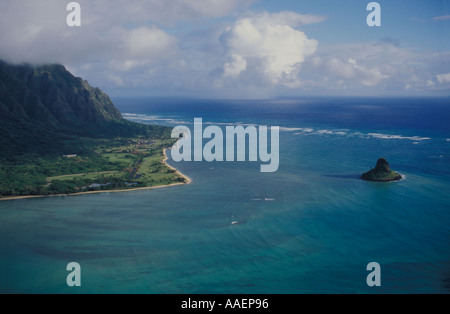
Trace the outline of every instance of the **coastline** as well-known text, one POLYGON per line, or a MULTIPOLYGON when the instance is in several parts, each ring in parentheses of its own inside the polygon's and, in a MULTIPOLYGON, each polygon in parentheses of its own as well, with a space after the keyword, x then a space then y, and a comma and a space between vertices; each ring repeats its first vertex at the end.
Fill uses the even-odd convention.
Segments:
MULTIPOLYGON (((186 180, 186 183, 176 183, 173 185, 184 185, 191 184, 193 181, 190 177, 182 173, 177 169, 168 164, 168 159, 169 159, 167 155, 167 150, 170 150, 167 148, 163 150, 164 159, 163 162, 168 168, 174 170, 176 174, 180 175, 182 177, 186 180)), ((162 186, 160 187, 173 186, 171 185, 167 185, 166 186, 162 186)))
POLYGON ((164 159, 163 162, 169 169, 176 171, 174 172, 182 177, 187 181, 184 183, 174 183, 166 185, 147 187, 135 188, 131 189, 113 190, 95 191, 83 192, 68 194, 44 195, 15 196, 15 197, 0 198, 0 202, 3 201, 8 201, 24 199, 40 198, 53 197, 76 196, 93 194, 114 193, 118 193, 138 191, 144 190, 159 189, 177 186, 190 184, 194 181, 189 177, 182 173, 177 169, 168 164, 168 159, 167 152, 167 148, 163 150, 164 159))

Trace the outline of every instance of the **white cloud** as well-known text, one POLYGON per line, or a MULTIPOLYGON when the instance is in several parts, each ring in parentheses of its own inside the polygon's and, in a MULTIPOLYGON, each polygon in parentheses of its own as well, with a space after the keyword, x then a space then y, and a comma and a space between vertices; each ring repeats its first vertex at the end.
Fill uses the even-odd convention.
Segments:
POLYGON ((242 56, 236 55, 231 55, 232 61, 225 64, 224 67, 224 72, 223 76, 226 77, 230 77, 234 78, 240 75, 240 73, 246 70, 247 68, 247 62, 242 56))
POLYGON ((328 60, 328 61, 326 66, 331 73, 338 77, 355 80, 361 84, 367 86, 374 86, 378 84, 383 80, 389 78, 389 76, 382 74, 378 67, 371 67, 363 66, 358 64, 356 59, 350 58, 345 62, 336 58, 332 58, 328 60))
POLYGON ((236 78, 245 71, 249 71, 254 77, 263 76, 270 84, 288 86, 298 82, 299 66, 317 50, 318 42, 307 37, 305 33, 294 28, 300 25, 321 22, 323 18, 310 15, 302 15, 292 12, 270 13, 264 12, 249 15, 239 19, 224 31, 221 41, 225 48, 229 60, 223 65, 223 78, 236 78))
POLYGON ((445 73, 447 74, 440 74, 436 75, 436 77, 439 83, 442 84, 446 83, 450 83, 450 73, 445 73))
MULTIPOLYGON (((68 1, 54 0, 0 0, 0 59, 17 63, 62 63, 77 75, 110 92, 121 90, 126 94, 140 91, 144 94, 160 93, 166 95, 179 94, 221 97, 270 97, 274 95, 324 94, 326 91, 363 94, 389 91, 411 95, 417 91, 448 93, 450 52, 423 51, 403 48, 398 39, 385 38, 378 42, 328 44, 322 40, 319 48, 318 41, 307 35, 305 25, 324 22, 325 18, 317 15, 304 15, 293 12, 253 12, 241 13, 257 0, 79 0, 82 10, 82 27, 70 28, 66 23, 68 1)), ((314 30, 322 31, 326 24, 314 30)))
MULTIPOLYGON (((313 58, 306 61, 303 65, 302 76, 309 87, 322 93, 331 92, 350 91, 365 95, 378 94, 382 92, 386 95, 403 93, 409 95, 443 91, 445 86, 436 84, 436 73, 448 67, 450 60, 450 52, 423 52, 410 48, 404 48, 394 42, 383 41, 333 45, 322 45, 313 58)), ((441 81, 445 81, 445 75, 440 76, 441 81)))
POLYGON ((134 29, 122 32, 120 44, 116 50, 116 58, 111 62, 114 67, 122 71, 129 71, 136 67, 154 63, 160 60, 171 58, 177 53, 177 39, 161 30, 156 27, 146 28, 148 27, 143 27, 134 29))
POLYGON ((150 28, 144 27, 139 28, 131 30, 125 34, 124 39, 125 44, 129 51, 129 56, 138 59, 146 59, 158 56, 165 52, 168 47, 174 47, 176 44, 176 39, 163 31, 155 27, 150 28))
POLYGON ((156 55, 167 53, 166 47, 173 47, 176 40, 161 27, 170 25, 174 26, 178 22, 218 17, 228 15, 238 8, 245 8, 257 0, 109 0, 80 0, 82 26, 73 28, 67 26, 66 18, 69 13, 66 9, 68 1, 54 0, 31 1, 27 0, 1 0, 0 5, 0 58, 16 63, 25 62, 38 63, 55 62, 68 63, 86 60, 111 58, 127 60, 129 66, 145 59, 144 54, 151 55, 146 59, 154 59, 156 55), (129 51, 124 50, 122 45, 128 45, 129 51), (118 56, 118 50, 126 56, 118 56))

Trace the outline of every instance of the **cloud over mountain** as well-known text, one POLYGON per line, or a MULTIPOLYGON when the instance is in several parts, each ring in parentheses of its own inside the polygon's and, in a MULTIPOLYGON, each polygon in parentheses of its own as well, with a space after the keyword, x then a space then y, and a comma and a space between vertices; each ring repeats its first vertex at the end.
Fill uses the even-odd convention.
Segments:
MULTIPOLYGON (((82 27, 69 27, 66 23, 68 1, 54 0, 31 1, 27 0, 1 0, 0 5, 0 59, 15 63, 62 63, 75 74, 86 78, 109 93, 128 93, 201 96, 228 97, 230 93, 255 97, 292 94, 301 95, 305 92, 318 93, 341 91, 378 94, 385 91, 444 91, 448 84, 450 52, 414 49, 404 44, 402 37, 383 34, 376 38, 354 40, 345 32, 339 33, 340 28, 330 29, 338 17, 331 10, 327 15, 315 14, 302 14, 292 11, 275 11, 273 7, 287 8, 286 2, 270 4, 271 10, 266 10, 267 3, 254 0, 79 0, 82 13, 82 27), (342 36, 334 42, 335 36, 342 36)), ((437 28, 448 22, 444 15, 438 22, 430 22, 437 28)), ((376 31, 362 23, 360 33, 376 31)))

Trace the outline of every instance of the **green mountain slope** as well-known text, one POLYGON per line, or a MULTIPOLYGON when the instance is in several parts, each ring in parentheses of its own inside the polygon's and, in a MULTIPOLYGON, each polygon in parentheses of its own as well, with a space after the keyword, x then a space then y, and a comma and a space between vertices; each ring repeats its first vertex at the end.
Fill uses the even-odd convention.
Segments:
POLYGON ((75 77, 61 65, 32 66, 28 65, 10 65, 0 60, 0 144, 2 148, 0 152, 0 157, 10 156, 30 153, 39 154, 57 154, 67 152, 67 140, 80 137, 99 138, 109 138, 121 136, 150 135, 159 136, 168 132, 167 128, 145 126, 124 120, 121 114, 113 104, 110 97, 97 88, 93 88, 85 81, 80 78, 75 77))
POLYGON ((62 65, 50 65, 35 67, 25 65, 17 66, 12 66, 0 61, 0 110, 2 117, 16 121, 25 120, 32 120, 50 124, 55 127, 60 128, 79 126, 87 127, 92 123, 96 124, 111 121, 119 121, 123 118, 120 113, 114 106, 110 98, 99 89, 91 87, 87 82, 73 76, 62 65))
POLYGON ((173 145, 174 140, 170 138, 172 128, 139 124, 124 120, 108 96, 99 89, 91 87, 86 81, 75 77, 60 65, 31 66, 27 65, 12 66, 0 60, 0 199, 20 196, 70 194, 103 190, 118 190, 166 185, 188 181, 164 163, 163 149, 173 145))

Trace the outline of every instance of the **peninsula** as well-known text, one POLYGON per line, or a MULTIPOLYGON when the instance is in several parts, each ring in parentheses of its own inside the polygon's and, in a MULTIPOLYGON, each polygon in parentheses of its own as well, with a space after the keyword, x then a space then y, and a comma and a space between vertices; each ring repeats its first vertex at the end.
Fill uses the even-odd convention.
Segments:
POLYGON ((190 179, 167 164, 164 151, 177 141, 171 138, 171 128, 160 126, 134 123, 124 119, 109 97, 99 89, 91 86, 85 80, 75 77, 61 65, 12 65, 0 60, 0 200, 21 197, 34 197, 56 195, 70 195, 84 193, 97 193, 107 191, 120 191, 167 186, 190 183, 190 179))
POLYGON ((381 182, 389 182, 398 181, 402 179, 402 176, 398 173, 392 170, 391 169, 389 164, 385 158, 380 158, 377 163, 376 167, 370 171, 362 175, 361 179, 368 181, 381 182))

